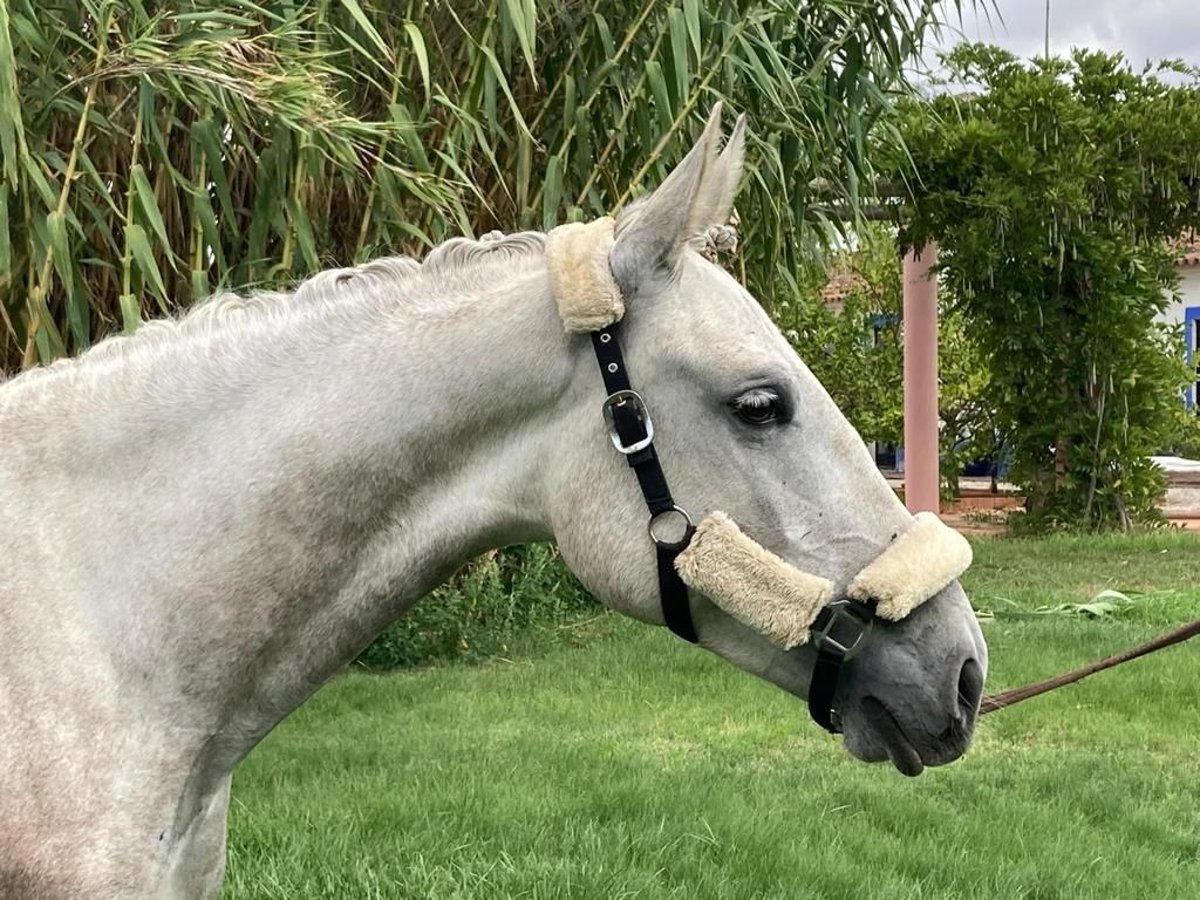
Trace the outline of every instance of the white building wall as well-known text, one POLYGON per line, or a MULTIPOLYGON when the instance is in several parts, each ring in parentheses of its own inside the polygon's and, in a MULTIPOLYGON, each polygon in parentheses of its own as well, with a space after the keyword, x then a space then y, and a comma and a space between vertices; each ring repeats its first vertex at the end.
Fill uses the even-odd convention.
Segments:
POLYGON ((1173 299, 1163 313, 1155 317, 1160 321, 1172 324, 1183 324, 1186 309, 1200 307, 1200 265, 1179 266, 1180 282, 1179 288, 1180 296, 1173 299))
MULTIPOLYGON (((1184 336, 1193 365, 1200 363, 1200 280, 1200 265, 1181 265, 1178 270, 1180 275, 1179 296, 1173 298, 1167 308, 1156 317, 1159 321, 1184 327, 1184 336)), ((1186 402, 1191 406, 1195 407, 1200 391, 1200 374, 1197 384, 1186 391, 1186 402)))

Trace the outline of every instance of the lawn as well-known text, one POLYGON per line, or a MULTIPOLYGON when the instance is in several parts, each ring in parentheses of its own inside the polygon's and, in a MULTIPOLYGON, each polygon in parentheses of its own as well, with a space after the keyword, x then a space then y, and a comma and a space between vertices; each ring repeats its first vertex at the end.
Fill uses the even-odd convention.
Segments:
MULTIPOLYGON (((504 660, 380 675, 348 674, 337 679, 265 741, 234 776, 227 898, 918 898, 1154 898, 1200 896, 1200 643, 1180 646, 983 719, 973 748, 962 761, 913 779, 855 762, 811 722, 800 702, 663 632, 607 615, 562 629, 563 639, 504 660)), ((1089 661, 1200 615, 1200 538, 1166 534, 1107 539, 980 540, 967 585, 978 608, 996 613, 983 621, 992 656, 989 690, 999 690, 1089 661), (1122 591, 1130 600, 1100 619, 1032 610, 1085 602, 1105 589, 1122 591)))

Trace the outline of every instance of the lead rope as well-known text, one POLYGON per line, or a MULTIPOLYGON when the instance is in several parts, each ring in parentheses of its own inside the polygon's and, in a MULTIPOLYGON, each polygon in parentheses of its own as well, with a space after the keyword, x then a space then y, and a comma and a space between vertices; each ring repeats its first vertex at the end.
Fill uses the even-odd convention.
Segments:
POLYGON ((1176 630, 1129 649, 1060 675, 983 698, 980 708, 981 716, 1016 704, 1066 685, 1080 681, 1090 675, 1190 639, 1200 634, 1200 619, 1176 630))

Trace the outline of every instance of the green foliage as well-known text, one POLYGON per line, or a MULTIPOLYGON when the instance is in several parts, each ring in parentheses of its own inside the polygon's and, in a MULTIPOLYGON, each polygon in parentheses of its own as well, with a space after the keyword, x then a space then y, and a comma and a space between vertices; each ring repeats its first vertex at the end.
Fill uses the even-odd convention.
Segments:
MULTIPOLYGON (((902 304, 900 263, 893 238, 881 228, 866 228, 859 232, 856 247, 831 255, 823 269, 809 268, 801 277, 798 290, 789 298, 777 300, 772 309, 772 316, 799 354, 864 439, 899 444, 903 436, 903 379, 902 340, 900 325, 902 304)), ((785 288, 781 287, 776 296, 786 297, 785 288)))
POLYGON ((1029 527, 1112 528, 1156 519, 1163 476, 1147 459, 1179 436, 1180 390, 1187 379, 1178 342, 1154 321, 1176 277, 1164 243, 1200 221, 1200 73, 1176 68, 1186 83, 1173 87, 1153 74, 1135 74, 1116 56, 1080 51, 1068 59, 1040 59, 1026 65, 997 48, 965 44, 948 57, 953 86, 982 85, 982 93, 942 94, 927 104, 912 104, 902 130, 911 156, 895 165, 913 196, 903 215, 902 241, 918 247, 932 237, 940 243, 942 277, 989 356, 999 428, 1009 436, 1013 475, 1029 496, 1029 527))
MULTIPOLYGON (((1200 459, 1200 416, 1195 408, 1189 410, 1183 403, 1173 407, 1167 432, 1162 448, 1162 453, 1193 459, 1200 459)), ((1195 356, 1189 365, 1184 359, 1185 378, 1196 378, 1195 373, 1200 362, 1195 356)), ((1170 334, 1165 336, 1169 346, 1177 347, 1183 342, 1179 335, 1170 334)))
POLYGON ((1002 462, 1008 437, 998 415, 989 356, 969 318, 947 291, 939 300, 939 409, 940 429, 939 438, 944 492, 950 499, 958 495, 958 475, 969 462, 982 459, 990 460, 996 467, 1002 462))
MULTIPOLYGON (((877 224, 857 228, 854 246, 830 256, 824 268, 809 267, 801 277, 797 293, 775 303, 772 312, 781 329, 865 440, 896 444, 903 442, 903 397, 902 266, 894 232, 877 224), (838 299, 828 304, 826 293, 832 290, 838 299)), ((956 475, 966 463, 978 458, 997 458, 1002 442, 995 416, 988 362, 962 311, 943 294, 939 322, 939 407, 942 466, 952 493, 958 488, 956 475)))
POLYGON ((598 606, 562 562, 556 550, 549 545, 537 544, 495 551, 477 559, 447 583, 439 587, 381 634, 358 658, 358 663, 369 669, 382 670, 459 659, 474 659, 507 654, 515 636, 531 630, 560 628, 583 615, 598 611, 598 606))
MULTIPOLYGON (((1200 769, 1194 711, 1200 704, 1200 653, 1190 646, 1173 648, 984 718, 964 759, 908 781, 884 765, 864 766, 808 720, 801 701, 660 630, 609 615, 588 626, 586 644, 507 662, 443 667, 389 677, 341 676, 275 729, 238 769, 231 806, 226 900, 528 898, 548 900, 834 898, 905 900, 1093 900, 1097 898, 1194 900, 1200 859, 1200 769)), ((1079 666, 1191 620, 1200 601, 1197 536, 1165 532, 1133 535, 978 541, 963 584, 969 595, 1012 610, 1096 603, 1099 588, 1117 588, 1137 601, 1117 614, 1005 616, 981 623, 990 648, 989 691, 1003 690, 1079 666)))
POLYGON ((743 0, 606 2, 486 0, 471 4, 381 0, 190 0, 169 4, 107 0, 0 0, 0 368, 10 370, 78 351, 115 329, 133 330, 143 316, 184 307, 220 286, 276 286, 331 264, 348 264, 380 253, 415 252, 454 234, 536 227, 613 210, 659 179, 718 98, 749 114, 756 128, 753 172, 742 201, 746 277, 761 293, 829 228, 825 207, 810 202, 807 185, 819 178, 828 200, 858 201, 858 184, 869 178, 868 138, 903 85, 903 71, 936 21, 934 0, 823 0, 804 6, 743 0))

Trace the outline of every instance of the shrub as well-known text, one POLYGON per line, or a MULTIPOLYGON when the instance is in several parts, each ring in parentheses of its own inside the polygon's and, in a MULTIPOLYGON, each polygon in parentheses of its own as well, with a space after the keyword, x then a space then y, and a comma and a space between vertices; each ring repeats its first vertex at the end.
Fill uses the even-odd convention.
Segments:
POLYGON ((598 605, 569 571, 552 545, 535 544, 490 552, 468 564, 457 575, 424 598, 386 630, 357 658, 360 666, 377 671, 459 659, 472 659, 505 654, 515 636, 524 631, 558 625, 598 610, 598 605))

